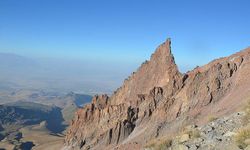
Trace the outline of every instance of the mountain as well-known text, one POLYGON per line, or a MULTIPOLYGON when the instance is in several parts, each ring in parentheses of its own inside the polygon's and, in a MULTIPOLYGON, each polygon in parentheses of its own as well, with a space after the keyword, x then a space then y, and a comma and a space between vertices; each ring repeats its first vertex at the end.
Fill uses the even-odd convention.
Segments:
POLYGON ((49 106, 31 102, 27 102, 17 101, 19 102, 7 103, 9 104, 0 105, 0 148, 7 149, 21 149, 28 150, 32 149, 32 147, 41 145, 42 144, 54 143, 56 141, 62 141, 62 138, 60 136, 61 132, 67 127, 63 124, 64 120, 62 113, 61 108, 54 106, 49 106))
MULTIPOLYGON (((218 142, 224 141, 228 144, 233 142, 229 139, 218 138, 214 125, 222 122, 220 126, 228 126, 228 119, 221 119, 232 114, 243 109, 250 96, 250 80, 249 76, 250 72, 250 47, 244 50, 228 57, 217 59, 202 67, 197 67, 193 70, 183 74, 178 69, 171 51, 171 40, 167 39, 164 43, 159 46, 151 57, 149 61, 144 62, 137 71, 124 81, 123 85, 109 97, 108 95, 97 95, 93 98, 91 103, 78 110, 67 132, 64 149, 139 149, 146 148, 151 141, 159 140, 148 147, 153 148, 160 139, 165 138, 163 144, 157 145, 161 148, 162 145, 169 148, 175 149, 176 146, 182 149, 191 149, 193 145, 197 149, 207 149, 216 148, 218 142), (199 134, 202 138, 198 146, 194 144, 187 143, 192 135, 198 139, 198 134, 185 133, 176 143, 174 137, 178 137, 184 129, 190 126, 201 132, 205 128, 204 134, 199 134), (214 121, 212 125, 208 125, 210 121, 214 121), (205 137, 212 137, 210 141, 205 137), (221 118, 216 122, 216 118, 221 118), (215 133, 210 136, 210 133, 215 133)), ((239 124, 238 117, 243 116, 238 114, 230 120, 239 124)), ((222 128, 227 132, 234 132, 233 129, 236 129, 236 123, 234 128, 222 128)))
POLYGON ((46 121, 48 125, 48 129, 53 132, 60 132, 64 129, 62 125, 63 119, 60 108, 56 107, 49 106, 36 103, 28 102, 14 102, 16 103, 11 103, 3 105, 0 105, 0 123, 1 125, 4 129, 4 131, 15 131, 22 127, 30 125, 33 125, 38 124, 43 121, 46 121))
POLYGON ((38 91, 22 90, 18 90, 18 91, 0 92, 1 97, 0 102, 1 102, 0 109, 0 148, 11 149, 26 149, 28 150, 32 148, 39 149, 39 147, 43 147, 49 144, 52 150, 54 146, 60 147, 63 140, 63 133, 65 129, 73 118, 75 113, 77 109, 86 103, 90 101, 92 97, 88 95, 77 94, 72 92, 65 94, 56 93, 52 92, 38 91))
POLYGON ((0 104, 7 105, 9 105, 9 103, 13 103, 14 104, 22 102, 22 103, 27 102, 31 102, 31 104, 35 103, 36 104, 41 104, 47 106, 55 106, 59 108, 62 113, 65 123, 68 124, 74 116, 75 111, 80 107, 82 107, 85 103, 89 103, 91 101, 92 97, 92 96, 87 95, 83 94, 79 94, 72 92, 71 92, 67 94, 63 94, 55 92, 49 92, 41 90, 16 90, 14 91, 0 91, 0 104))

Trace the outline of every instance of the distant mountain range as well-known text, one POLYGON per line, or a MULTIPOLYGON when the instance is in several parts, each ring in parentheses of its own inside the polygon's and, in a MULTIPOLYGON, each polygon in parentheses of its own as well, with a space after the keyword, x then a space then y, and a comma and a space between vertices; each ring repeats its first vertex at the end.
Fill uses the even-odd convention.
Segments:
POLYGON ((17 149, 28 144, 28 148, 26 149, 31 149, 32 145, 29 145, 29 142, 24 144, 22 139, 26 137, 22 135, 25 134, 32 134, 39 134, 39 136, 43 136, 55 139, 61 139, 57 136, 62 136, 66 128, 73 118, 75 113, 78 108, 83 106, 91 100, 93 96, 78 94, 71 92, 65 95, 60 94, 51 92, 49 93, 42 91, 35 91, 19 90, 12 92, 0 92, 0 148, 9 146, 14 147, 17 149), (49 136, 52 134, 54 136, 49 136))
MULTIPOLYGON (((64 119, 60 108, 55 106, 51 106, 30 102, 15 102, 13 103, 9 103, 4 105, 0 105, 0 128, 1 126, 0 133, 0 149, 2 148, 9 149, 10 147, 14 147, 10 149, 19 149, 30 150, 34 145, 32 141, 24 142, 23 139, 25 135, 23 131, 25 128, 31 127, 40 132, 47 134, 58 134, 62 132, 66 127, 63 123, 64 119)), ((28 133, 32 133, 31 129, 28 129, 25 134, 28 133)))
POLYGON ((82 94, 78 94, 71 92, 67 94, 63 94, 54 92, 50 92, 31 90, 18 90, 16 91, 0 91, 0 104, 5 105, 9 105, 9 103, 14 104, 20 102, 28 102, 46 105, 47 106, 55 106, 61 109, 63 117, 65 117, 64 119, 68 124, 71 119, 72 119, 74 112, 77 108, 81 107, 85 104, 91 101, 92 97, 92 96, 82 94))
POLYGON ((48 125, 48 129, 53 132, 59 132, 63 131, 63 125, 62 127, 63 117, 61 111, 59 107, 53 106, 44 105, 36 103, 28 102, 14 102, 16 103, 11 103, 3 105, 0 105, 0 123, 3 128, 4 128, 5 132, 10 131, 8 132, 16 131, 18 128, 30 125, 40 124, 42 121, 46 121, 48 125))
MULTIPOLYGON (((84 94, 78 94, 68 91, 79 91, 82 93, 91 93, 91 89, 86 82, 81 79, 84 78, 84 71, 79 71, 75 68, 71 68, 70 66, 64 67, 64 65, 59 62, 53 62, 29 58, 13 54, 0 53, 0 133, 0 149, 3 147, 7 149, 11 147, 14 149, 22 149, 25 147, 30 150, 33 142, 28 141, 23 143, 24 138, 28 135, 33 136, 33 134, 37 134, 40 136, 45 136, 45 138, 60 139, 65 129, 74 117, 74 113, 78 108, 91 101, 92 96, 84 94), (76 76, 71 76, 77 72, 80 73, 76 76), (72 82, 69 81, 72 77, 72 82)), ((95 90, 95 85, 91 87, 95 90)), ((96 88, 98 92, 101 88, 96 88)))

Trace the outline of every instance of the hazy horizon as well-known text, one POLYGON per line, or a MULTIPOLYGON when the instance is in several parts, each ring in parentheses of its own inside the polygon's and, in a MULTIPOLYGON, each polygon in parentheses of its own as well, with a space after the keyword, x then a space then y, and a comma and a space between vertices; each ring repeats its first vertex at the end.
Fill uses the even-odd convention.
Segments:
POLYGON ((84 83, 88 86, 102 87, 103 91, 111 91, 119 87, 124 79, 139 67, 142 62, 149 59, 151 55, 157 47, 168 38, 172 38, 172 51, 175 57, 176 62, 181 72, 185 72, 197 66, 201 66, 217 58, 227 56, 245 48, 250 46, 250 32, 248 28, 250 25, 249 17, 250 11, 248 8, 250 2, 246 0, 238 1, 233 0, 211 1, 200 1, 196 0, 188 1, 166 1, 160 0, 155 2, 145 1, 116 1, 112 0, 108 1, 79 1, 77 0, 73 2, 56 0, 52 1, 48 0, 39 1, 23 0, 0 1, 0 52, 14 54, 37 60, 43 63, 51 71, 47 71, 42 78, 47 78, 52 72, 52 76, 48 80, 60 78, 60 73, 63 74, 63 80, 75 83, 69 79, 74 79, 77 87, 84 83))
POLYGON ((66 93, 71 91, 81 93, 89 94, 106 93, 110 94, 117 88, 121 85, 123 80, 132 72, 134 67, 129 64, 123 66, 109 63, 103 64, 99 62, 94 63, 82 61, 73 61, 60 59, 42 58, 38 58, 23 56, 11 53, 0 53, 0 70, 1 74, 0 77, 0 81, 2 89, 29 89, 54 91, 58 92, 62 92, 66 93), (120 67, 124 70, 121 73, 120 67))

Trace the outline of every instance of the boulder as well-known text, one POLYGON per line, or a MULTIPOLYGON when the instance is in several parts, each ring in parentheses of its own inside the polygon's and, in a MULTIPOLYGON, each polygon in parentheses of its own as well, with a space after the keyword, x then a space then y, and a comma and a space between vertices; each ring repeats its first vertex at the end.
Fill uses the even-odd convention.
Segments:
POLYGON ((186 142, 190 139, 190 135, 188 134, 182 134, 184 135, 180 136, 179 142, 182 143, 186 142))

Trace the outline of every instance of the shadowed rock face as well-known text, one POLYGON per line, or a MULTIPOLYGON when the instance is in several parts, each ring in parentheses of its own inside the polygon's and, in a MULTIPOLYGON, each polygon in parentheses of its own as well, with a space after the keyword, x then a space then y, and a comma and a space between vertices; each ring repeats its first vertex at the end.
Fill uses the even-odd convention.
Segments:
POLYGON ((229 57, 216 60, 202 67, 199 67, 185 74, 181 74, 178 70, 171 52, 171 42, 169 38, 166 42, 159 46, 149 60, 142 64, 140 68, 127 79, 125 80, 123 85, 110 97, 106 95, 100 95, 94 97, 91 104, 88 104, 77 112, 68 130, 65 141, 66 148, 73 149, 84 149, 86 148, 99 149, 109 148, 135 142, 143 145, 150 139, 168 134, 172 134, 178 130, 183 123, 202 123, 206 120, 206 116, 213 114, 218 115, 223 115, 227 113, 232 112, 243 105, 247 101, 247 97, 250 97, 249 86, 250 80, 248 76, 250 72, 250 48, 229 57))

